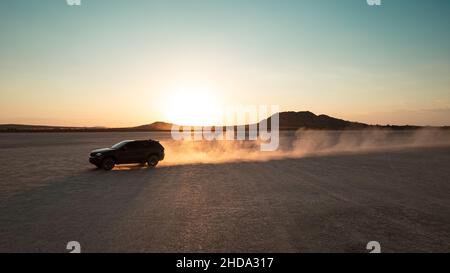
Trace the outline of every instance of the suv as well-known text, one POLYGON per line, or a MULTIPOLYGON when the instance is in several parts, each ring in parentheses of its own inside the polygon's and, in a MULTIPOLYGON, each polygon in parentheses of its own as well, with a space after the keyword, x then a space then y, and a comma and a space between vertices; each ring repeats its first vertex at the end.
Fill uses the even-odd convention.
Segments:
POLYGON ((103 168, 105 170, 112 170, 116 164, 122 164, 139 163, 143 164, 147 163, 150 168, 154 168, 158 163, 160 161, 164 159, 164 148, 158 141, 152 140, 125 140, 114 145, 110 148, 106 148, 94 150, 90 153, 89 162, 95 165, 99 168, 103 168))

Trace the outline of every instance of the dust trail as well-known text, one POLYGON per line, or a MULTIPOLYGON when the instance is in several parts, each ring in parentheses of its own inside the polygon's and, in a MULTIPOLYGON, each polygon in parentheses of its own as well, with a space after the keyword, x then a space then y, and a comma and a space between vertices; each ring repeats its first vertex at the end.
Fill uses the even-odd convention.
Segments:
POLYGON ((288 158, 295 158, 345 153, 356 153, 422 147, 450 146, 450 131, 437 129, 424 129, 412 131, 398 131, 369 129, 358 131, 334 131, 300 130, 293 132, 280 132, 280 146, 278 150, 271 152, 260 152, 260 142, 254 141, 182 141, 167 140, 162 142, 166 149, 166 158, 163 164, 167 165, 209 163, 223 163, 249 161, 264 161, 288 158))

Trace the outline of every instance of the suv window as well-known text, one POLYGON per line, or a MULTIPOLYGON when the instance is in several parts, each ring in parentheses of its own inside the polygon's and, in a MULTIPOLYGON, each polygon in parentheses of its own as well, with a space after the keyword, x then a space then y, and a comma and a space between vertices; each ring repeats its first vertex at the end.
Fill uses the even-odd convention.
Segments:
POLYGON ((141 149, 142 148, 142 144, 141 146, 140 142, 134 141, 135 142, 131 142, 127 144, 126 145, 126 149, 133 150, 141 149))

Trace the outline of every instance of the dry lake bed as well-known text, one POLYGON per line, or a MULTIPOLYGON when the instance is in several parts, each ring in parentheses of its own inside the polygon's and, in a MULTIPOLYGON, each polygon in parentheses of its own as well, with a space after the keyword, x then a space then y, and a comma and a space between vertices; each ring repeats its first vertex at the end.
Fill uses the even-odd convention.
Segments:
POLYGON ((379 241, 383 252, 450 252, 450 148, 446 134, 435 141, 440 145, 427 145, 427 134, 406 141, 370 134, 375 141, 362 140, 340 142, 343 138, 334 141, 317 142, 322 133, 311 135, 298 145, 298 135, 285 135, 282 140, 283 150, 272 155, 246 152, 247 148, 232 144, 199 151, 198 146, 212 144, 205 143, 187 148, 170 140, 170 133, 20 133, 0 135, 0 252, 67 252, 66 245, 69 241, 79 241, 83 252, 368 252, 365 247, 369 241, 379 241), (155 169, 147 169, 140 166, 119 167, 109 172, 96 169, 86 161, 90 150, 107 146, 124 139, 144 139, 157 138, 166 146, 166 160, 155 169), (286 139, 296 139, 294 144, 285 145, 286 139))

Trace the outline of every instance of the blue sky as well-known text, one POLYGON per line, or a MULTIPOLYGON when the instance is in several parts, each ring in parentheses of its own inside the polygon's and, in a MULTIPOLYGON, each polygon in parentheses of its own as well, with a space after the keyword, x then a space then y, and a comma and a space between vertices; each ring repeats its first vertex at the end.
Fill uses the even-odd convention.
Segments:
POLYGON ((64 0, 2 0, 0 6, 0 123, 125 126, 165 119, 163 102, 167 93, 176 87, 182 92, 206 86, 223 104, 279 104, 283 110, 307 110, 370 123, 425 124, 437 125, 450 124, 450 2, 442 0, 383 0, 381 8, 368 6, 365 0, 306 0, 286 1, 247 0, 159 1, 138 0, 122 1, 83 0, 80 7, 69 7, 64 0))

